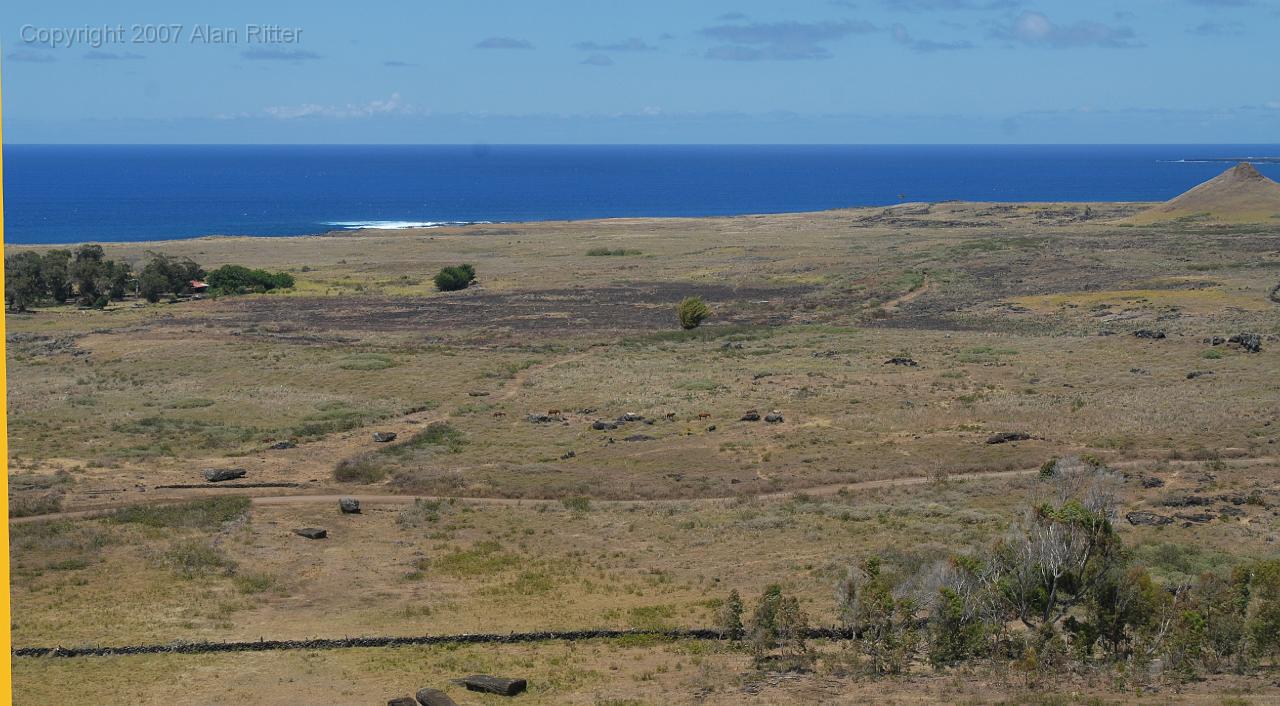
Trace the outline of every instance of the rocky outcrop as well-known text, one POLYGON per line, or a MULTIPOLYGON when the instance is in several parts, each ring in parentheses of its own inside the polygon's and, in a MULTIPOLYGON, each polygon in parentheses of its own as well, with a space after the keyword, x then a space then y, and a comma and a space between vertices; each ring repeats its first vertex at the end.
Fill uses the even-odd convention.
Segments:
POLYGON ((1019 441, 1023 441, 1031 439, 1031 435, 1021 432, 1001 432, 991 435, 986 441, 987 444, 999 444, 1019 441))
POLYGON ((344 514, 361 514, 361 508, 359 500, 349 497, 345 497, 339 499, 339 505, 340 511, 344 514))
POLYGON ((398 435, 394 432, 383 432, 379 431, 372 434, 373 441, 377 443, 387 443, 395 440, 398 435))
POLYGON ((1140 526, 1154 526, 1167 525, 1173 522, 1172 518, 1147 511, 1135 511, 1125 514, 1126 519, 1131 525, 1140 526))
POLYGON ((327 538, 327 530, 315 527, 304 527, 300 528, 296 528, 292 531, 297 535, 314 540, 327 538))

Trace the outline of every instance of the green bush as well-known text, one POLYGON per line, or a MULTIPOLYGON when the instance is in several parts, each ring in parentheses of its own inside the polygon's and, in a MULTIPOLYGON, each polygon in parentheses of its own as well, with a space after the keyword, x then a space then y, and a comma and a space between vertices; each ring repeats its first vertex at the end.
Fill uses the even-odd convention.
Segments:
POLYGON ((292 288, 295 284, 294 276, 283 272, 272 273, 261 269, 251 269, 238 265, 225 265, 208 273, 207 282, 213 293, 226 294, 241 294, 249 292, 263 292, 279 289, 292 288))
POLYGON ((590 499, 585 496, 575 496, 562 499, 562 503, 565 508, 573 512, 584 513, 590 511, 590 499))
POLYGON ((711 313, 710 309, 700 297, 687 297, 680 302, 677 307, 677 314, 681 327, 686 330, 697 328, 711 313))
POLYGON ((444 267, 433 278, 435 285, 440 291, 455 291, 467 288, 475 278, 475 271, 473 266, 468 263, 456 266, 444 267))

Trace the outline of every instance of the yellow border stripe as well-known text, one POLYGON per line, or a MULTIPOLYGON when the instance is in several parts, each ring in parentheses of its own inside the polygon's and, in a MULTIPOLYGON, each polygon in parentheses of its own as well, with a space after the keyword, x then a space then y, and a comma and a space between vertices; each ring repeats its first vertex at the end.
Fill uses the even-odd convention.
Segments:
MULTIPOLYGON (((11 706, 13 697, 12 675, 10 579, 8 476, 7 421, 7 352, 5 348, 5 318, 0 315, 0 352, 6 355, 0 355, 0 378, 4 379, 5 385, 0 387, 0 406, 4 411, 5 424, 0 425, 0 454, 4 459, 6 481, 4 495, 5 501, 0 508, 0 567, 5 577, 5 583, 0 595, 0 614, 4 621, 0 644, 3 648, 4 658, 0 667, 0 705, 11 706)), ((0 250, 3 249, 4 236, 3 171, 3 143, 2 120, 0 118, 0 250)), ((0 291, 4 286, 4 273, 0 267, 0 291)), ((0 108, 0 117, 4 112, 0 108)))

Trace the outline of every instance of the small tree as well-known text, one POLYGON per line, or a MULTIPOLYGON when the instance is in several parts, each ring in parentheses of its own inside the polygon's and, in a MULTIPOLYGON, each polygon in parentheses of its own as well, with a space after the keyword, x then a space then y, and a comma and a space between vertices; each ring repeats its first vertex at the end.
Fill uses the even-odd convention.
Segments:
POLYGON ((844 622, 859 638, 858 646, 869 661, 868 668, 873 674, 900 673, 906 667, 915 651, 918 638, 913 624, 916 604, 908 595, 895 595, 897 587, 883 571, 878 557, 870 557, 860 567, 853 569, 839 587, 839 610, 844 622))
POLYGON ((721 632, 728 638, 732 640, 741 640, 744 635, 744 628, 742 620, 744 606, 739 592, 735 589, 731 591, 720 612, 719 619, 721 632))
POLYGON ((687 297, 680 302, 677 307, 677 315, 681 327, 686 330, 697 328, 711 313, 710 309, 701 298, 696 297, 687 297))
POLYGON ((27 307, 37 302, 45 291, 41 268, 42 261, 41 256, 33 252, 22 252, 5 259, 5 295, 8 305, 18 311, 26 311, 27 307))
POLYGON ((780 649, 785 668, 802 669, 810 667, 813 658, 806 641, 806 634, 808 630, 808 619, 795 596, 785 596, 780 586, 774 583, 765 589, 753 613, 750 630, 751 645, 757 666, 770 661, 773 650, 780 649))
POLYGON ((475 271, 473 266, 468 263, 456 266, 444 267, 436 274, 433 280, 437 288, 441 291, 455 291, 467 288, 475 278, 475 271))

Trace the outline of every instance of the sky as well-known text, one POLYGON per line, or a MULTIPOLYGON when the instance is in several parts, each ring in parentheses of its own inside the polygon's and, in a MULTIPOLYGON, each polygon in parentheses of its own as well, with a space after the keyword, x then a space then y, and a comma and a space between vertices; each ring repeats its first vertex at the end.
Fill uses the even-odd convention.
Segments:
POLYGON ((1120 4, 1085 0, 646 0, 442 0, 341 3, 235 0, 190 5, 158 0, 6 0, 0 19, 5 140, 12 143, 611 143, 841 143, 1280 143, 1280 0, 1139 0, 1120 4))

